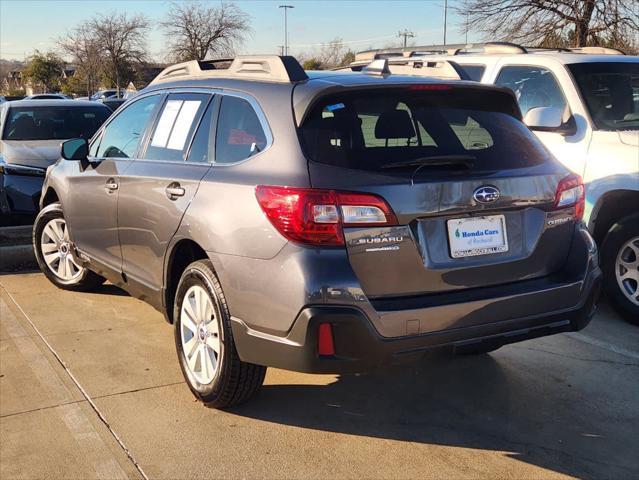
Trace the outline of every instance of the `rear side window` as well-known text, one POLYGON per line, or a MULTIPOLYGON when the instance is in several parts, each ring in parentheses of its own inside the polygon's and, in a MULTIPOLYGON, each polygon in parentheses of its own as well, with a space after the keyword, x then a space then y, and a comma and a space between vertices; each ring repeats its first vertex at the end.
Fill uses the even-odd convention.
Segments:
POLYGON ((136 101, 128 106, 123 110, 105 127, 96 156, 103 158, 131 158, 136 154, 141 138, 151 118, 161 99, 161 95, 152 95, 136 101))
POLYGON ((566 102, 560 87, 552 73, 548 70, 541 67, 527 66, 507 66, 502 68, 495 82, 496 85, 509 88, 514 92, 517 98, 522 114, 525 115, 530 109, 540 107, 557 107, 563 111, 566 107, 566 102))
POLYGON ((486 67, 483 65, 457 65, 469 76, 471 80, 479 82, 482 78, 486 67))
POLYGON ((546 150, 518 118, 517 108, 512 97, 500 91, 454 88, 432 91, 399 88, 394 90, 372 90, 334 95, 322 99, 312 108, 300 129, 304 151, 311 160, 321 163, 356 169, 376 170, 388 168, 392 164, 416 161, 427 162, 430 157, 440 162, 459 156, 474 170, 488 170, 522 168, 543 163, 548 157, 546 150))
POLYGON ((205 94, 171 94, 168 98, 159 114, 144 156, 145 159, 165 161, 184 161, 190 141, 193 136, 199 120, 211 97, 205 94))
POLYGON ((215 152, 215 163, 234 163, 248 158, 260 152, 266 147, 267 139, 258 116, 249 102, 241 98, 230 96, 223 96, 218 119, 215 152))

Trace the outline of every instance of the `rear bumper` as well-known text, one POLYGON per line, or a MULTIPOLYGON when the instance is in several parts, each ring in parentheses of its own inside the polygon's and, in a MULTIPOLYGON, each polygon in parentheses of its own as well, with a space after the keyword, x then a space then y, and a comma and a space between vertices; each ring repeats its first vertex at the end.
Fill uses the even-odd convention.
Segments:
POLYGON ((477 344, 486 344, 498 346, 562 332, 582 330, 589 322, 595 311, 601 287, 601 272, 598 266, 592 265, 583 280, 579 302, 571 308, 493 322, 489 322, 422 334, 390 338, 381 336, 363 310, 347 306, 310 306, 301 311, 285 338, 253 330, 238 318, 232 318, 232 329, 239 356, 243 361, 290 370, 312 373, 342 373, 366 371, 382 366, 418 358, 427 352, 438 349, 454 350, 477 344), (335 347, 335 356, 319 356, 317 350, 318 327, 323 323, 331 323, 335 347))

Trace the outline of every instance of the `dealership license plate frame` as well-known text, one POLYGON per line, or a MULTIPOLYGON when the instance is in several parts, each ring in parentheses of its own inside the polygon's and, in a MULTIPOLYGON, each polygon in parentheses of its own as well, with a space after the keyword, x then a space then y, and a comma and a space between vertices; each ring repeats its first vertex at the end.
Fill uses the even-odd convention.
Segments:
POLYGON ((507 229, 505 215, 487 215, 489 216, 455 218, 447 220, 447 228, 449 247, 449 254, 454 259, 483 256, 509 252, 507 229), (459 242, 455 235, 455 231, 461 226, 469 226, 472 225, 478 226, 474 230, 484 230, 498 226, 501 239, 498 243, 492 242, 483 247, 467 248, 462 248, 458 246, 459 242))

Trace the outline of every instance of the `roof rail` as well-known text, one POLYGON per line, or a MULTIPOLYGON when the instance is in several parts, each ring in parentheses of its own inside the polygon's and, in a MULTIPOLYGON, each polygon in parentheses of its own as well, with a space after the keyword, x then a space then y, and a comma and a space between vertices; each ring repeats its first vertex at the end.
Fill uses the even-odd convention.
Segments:
POLYGON ((597 47, 592 46, 588 47, 584 47, 574 48, 567 49, 574 53, 592 54, 603 55, 627 55, 623 51, 615 48, 603 47, 597 47))
POLYGON ((447 60, 430 60, 418 57, 392 57, 394 58, 376 59, 369 63, 364 61, 354 62, 348 66, 338 67, 331 70, 338 71, 350 70, 370 75, 388 76, 389 75, 409 75, 454 80, 473 80, 456 62, 447 60))
POLYGON ((297 60, 291 56, 263 55, 247 55, 236 57, 232 59, 223 59, 204 61, 189 61, 170 66, 163 70, 149 85, 175 80, 199 78, 231 78, 251 80, 258 80, 283 83, 291 83, 303 81, 309 78, 297 60))
POLYGON ((398 56, 407 57, 433 55, 456 55, 478 53, 487 53, 520 54, 527 53, 527 49, 517 44, 506 42, 489 42, 485 43, 461 44, 413 46, 402 48, 393 48, 363 51, 356 53, 355 61, 371 61, 374 59, 396 57, 398 56))

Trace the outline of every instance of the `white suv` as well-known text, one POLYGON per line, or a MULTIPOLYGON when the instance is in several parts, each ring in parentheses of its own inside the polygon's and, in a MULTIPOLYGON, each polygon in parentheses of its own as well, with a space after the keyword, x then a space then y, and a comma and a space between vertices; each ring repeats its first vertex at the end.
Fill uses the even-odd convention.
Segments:
POLYGON ((386 58, 391 73, 430 75, 437 62, 447 61, 458 67, 469 79, 512 89, 516 94, 525 122, 559 160, 583 178, 586 185, 586 209, 584 219, 600 247, 606 291, 623 315, 634 323, 639 323, 639 56, 627 56, 616 50, 601 48, 566 49, 562 50, 532 49, 502 42, 477 45, 435 46, 364 52, 358 54, 352 67, 355 71, 374 59, 386 58))

